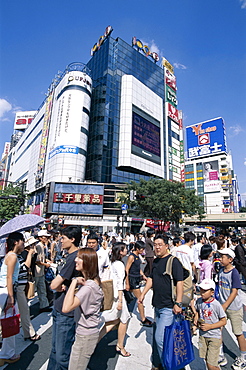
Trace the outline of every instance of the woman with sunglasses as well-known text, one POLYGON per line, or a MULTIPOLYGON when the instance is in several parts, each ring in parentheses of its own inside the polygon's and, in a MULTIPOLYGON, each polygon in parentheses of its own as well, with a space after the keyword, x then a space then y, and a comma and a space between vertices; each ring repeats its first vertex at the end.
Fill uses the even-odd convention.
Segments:
POLYGON ((103 293, 100 285, 100 281, 98 269, 98 259, 97 254, 92 248, 84 248, 79 250, 75 260, 76 264, 76 270, 80 272, 82 276, 73 279, 64 300, 62 312, 67 313, 75 309, 75 320, 77 324, 75 341, 72 347, 69 364, 69 370, 86 370, 90 358, 93 353, 98 341, 99 335, 99 329, 100 313, 103 297, 103 293), (79 291, 76 291, 78 285, 79 291))

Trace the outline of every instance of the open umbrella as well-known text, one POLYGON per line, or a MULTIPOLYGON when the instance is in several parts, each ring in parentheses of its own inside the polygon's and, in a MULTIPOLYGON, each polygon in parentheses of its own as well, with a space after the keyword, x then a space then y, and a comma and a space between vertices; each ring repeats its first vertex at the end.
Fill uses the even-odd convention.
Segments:
POLYGON ((45 220, 44 218, 34 214, 23 214, 25 215, 20 215, 15 217, 4 224, 0 229, 0 238, 4 237, 13 232, 22 231, 33 228, 34 227, 39 224, 43 223, 45 220))
POLYGON ((117 237, 118 235, 118 234, 114 232, 110 232, 106 234, 111 237, 112 236, 113 236, 117 237))

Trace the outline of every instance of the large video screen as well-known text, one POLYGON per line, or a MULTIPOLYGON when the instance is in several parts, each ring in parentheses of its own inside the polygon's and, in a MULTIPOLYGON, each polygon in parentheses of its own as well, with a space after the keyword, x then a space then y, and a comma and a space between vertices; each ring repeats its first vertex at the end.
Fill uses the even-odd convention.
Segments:
POLYGON ((156 120, 150 116, 148 116, 145 112, 141 112, 137 107, 133 107, 132 118, 132 153, 141 157, 149 160, 159 164, 161 163, 161 156, 160 133, 160 123, 156 120))

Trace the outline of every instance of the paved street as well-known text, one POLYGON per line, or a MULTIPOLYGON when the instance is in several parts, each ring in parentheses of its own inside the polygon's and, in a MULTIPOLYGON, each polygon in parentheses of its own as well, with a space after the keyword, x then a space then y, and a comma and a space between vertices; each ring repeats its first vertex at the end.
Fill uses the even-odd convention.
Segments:
MULTIPOLYGON (((152 346, 153 338, 153 329, 142 327, 138 321, 139 316, 136 307, 136 301, 131 305, 132 315, 129 326, 126 344, 126 349, 132 353, 131 357, 127 358, 118 355, 115 350, 117 335, 116 331, 109 333, 98 345, 88 367, 89 370, 122 370, 127 368, 127 370, 144 370, 151 369, 152 346)), ((2 366, 1 369, 14 370, 46 370, 51 343, 52 321, 51 314, 43 313, 38 315, 38 304, 35 297, 31 302, 31 313, 33 317, 32 321, 35 328, 42 337, 40 341, 33 343, 24 341, 22 331, 18 334, 17 339, 18 350, 21 352, 21 360, 15 364, 2 366)), ((235 356, 239 355, 239 351, 236 344, 236 340, 231 331, 230 323, 228 323, 223 333, 225 352, 228 361, 228 365, 223 367, 224 370, 230 369, 235 356)), ((204 364, 198 355, 198 346, 197 344, 198 336, 194 336, 193 339, 196 359, 190 365, 186 367, 186 370, 205 370, 206 368, 204 364)), ((153 318, 153 310, 151 306, 151 298, 152 292, 148 293, 145 303, 146 313, 148 317, 153 318)), ((242 300, 246 305, 246 293, 242 291, 242 300)), ((244 322, 244 330, 246 335, 246 325, 244 322)))

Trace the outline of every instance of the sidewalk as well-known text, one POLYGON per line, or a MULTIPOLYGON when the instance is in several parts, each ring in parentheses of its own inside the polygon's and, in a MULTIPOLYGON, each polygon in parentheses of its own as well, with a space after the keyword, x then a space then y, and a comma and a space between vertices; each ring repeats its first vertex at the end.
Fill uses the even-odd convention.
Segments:
MULTIPOLYGON (((119 357, 116 365, 115 370, 131 369, 140 370, 146 370, 151 369, 152 365, 151 358, 152 352, 153 332, 153 328, 144 327, 140 325, 140 319, 139 314, 137 310, 137 302, 132 313, 132 317, 129 324, 127 332, 126 346, 126 350, 130 352, 131 356, 127 358, 120 356, 119 357)), ((147 317, 153 320, 154 318, 154 311, 151 305, 152 297, 152 289, 147 294, 144 301, 145 307, 145 312, 147 317)))

